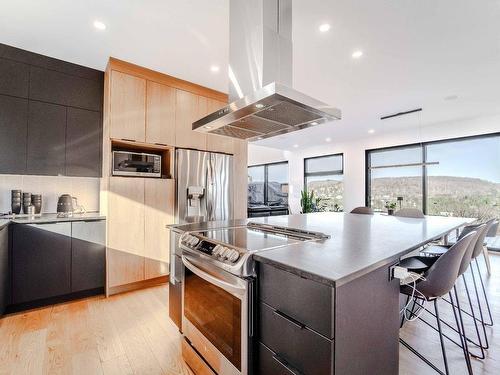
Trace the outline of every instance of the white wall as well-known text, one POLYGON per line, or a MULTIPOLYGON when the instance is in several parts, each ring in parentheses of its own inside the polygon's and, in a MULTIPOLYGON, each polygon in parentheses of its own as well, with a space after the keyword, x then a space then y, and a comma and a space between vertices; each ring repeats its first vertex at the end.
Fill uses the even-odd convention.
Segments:
POLYGON ((11 190, 16 189, 20 189, 25 192, 36 193, 42 194, 42 213, 55 213, 57 209, 57 202, 59 195, 66 194, 70 194, 78 198, 78 204, 83 206, 88 211, 99 211, 99 196, 100 178, 52 176, 16 175, 0 175, 0 213, 5 213, 11 211, 11 190))
POLYGON ((377 135, 346 142, 335 142, 334 137, 331 143, 326 143, 302 150, 286 151, 250 144, 249 149, 248 164, 252 165, 287 160, 289 164, 290 182, 290 196, 289 200, 292 213, 300 213, 300 192, 303 188, 303 159, 307 157, 340 153, 344 153, 344 207, 347 212, 357 206, 363 206, 365 202, 365 150, 393 146, 476 135, 500 132, 500 116, 493 116, 433 125, 419 128, 407 129, 403 131, 377 135))

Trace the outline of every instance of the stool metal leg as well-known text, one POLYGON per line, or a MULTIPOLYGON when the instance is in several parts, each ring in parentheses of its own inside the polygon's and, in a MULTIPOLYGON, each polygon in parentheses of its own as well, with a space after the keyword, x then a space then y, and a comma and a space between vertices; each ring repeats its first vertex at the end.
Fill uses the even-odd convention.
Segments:
POLYGON ((491 323, 486 323, 486 325, 493 326, 493 321, 488 299, 484 285, 484 284, 481 272, 479 267, 479 263, 476 257, 475 259, 476 267, 478 272, 481 285, 483 293, 487 308, 489 317, 491 323))
MULTIPOLYGON (((473 373, 467 341, 465 329, 464 325, 460 306, 460 302, 459 300, 457 290, 455 285, 453 288, 454 290, 460 323, 459 331, 461 326, 462 335, 461 340, 462 338, 464 356, 467 366, 469 375, 472 375, 473 373)), ((452 299, 452 306, 454 314, 456 313, 454 305, 452 299)), ((450 298, 451 296, 451 291, 450 293, 450 298)), ((458 320, 457 322, 457 327, 458 325, 458 320)))
POLYGON ((437 299, 435 300, 434 301, 434 307, 435 309, 439 334, 441 347, 442 351, 443 359, 445 367, 445 371, 446 375, 449 375, 449 369, 444 342, 439 314, 439 311, 437 303, 437 299))

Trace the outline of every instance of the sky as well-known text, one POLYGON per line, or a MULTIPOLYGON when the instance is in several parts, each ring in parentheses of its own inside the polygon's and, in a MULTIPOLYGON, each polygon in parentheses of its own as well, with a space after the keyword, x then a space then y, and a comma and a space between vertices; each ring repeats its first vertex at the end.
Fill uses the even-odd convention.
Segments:
MULTIPOLYGON (((439 165, 433 165, 428 167, 428 176, 450 176, 478 178, 493 182, 500 183, 500 136, 488 138, 480 138, 462 141, 431 144, 427 148, 427 162, 439 162, 439 165)), ((377 153, 372 156, 373 165, 390 165, 400 163, 409 163, 420 162, 421 148, 413 148, 411 149, 390 151, 377 153)), ((399 168, 377 169, 375 173, 376 177, 414 176, 421 175, 421 167, 401 167, 399 168)))

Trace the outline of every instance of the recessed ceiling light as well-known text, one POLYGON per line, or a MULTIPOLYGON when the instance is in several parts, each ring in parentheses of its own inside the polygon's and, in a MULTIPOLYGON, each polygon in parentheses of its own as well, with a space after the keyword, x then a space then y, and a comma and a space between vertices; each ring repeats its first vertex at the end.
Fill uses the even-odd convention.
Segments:
POLYGON ((318 125, 318 122, 314 121, 309 124, 312 125, 315 126, 313 125, 318 125))
POLYGON ((330 24, 326 23, 325 24, 321 24, 319 27, 319 31, 322 32, 326 32, 330 30, 331 26, 330 24))
POLYGON ((95 20, 93 24, 96 29, 100 30, 104 30, 106 29, 106 25, 102 22, 98 20, 95 20))
POLYGON ((210 129, 213 127, 209 125, 205 125, 204 128, 206 129, 210 129))
POLYGON ((211 72, 216 73, 220 71, 220 67, 216 65, 212 65, 210 68, 211 72))
POLYGON ((255 107, 260 109, 261 108, 265 107, 263 106, 265 105, 261 103, 257 103, 256 105, 255 103, 255 107))
POLYGON ((264 138, 260 136, 256 139, 261 140, 264 138))
POLYGON ((331 142, 331 138, 330 137, 326 137, 328 138, 325 138, 326 143, 327 142, 331 142))
POLYGON ((375 130, 373 129, 371 129, 367 131, 369 132, 367 133, 371 134, 375 133, 375 130))
POLYGON ((448 101, 452 101, 458 99, 458 96, 456 95, 451 95, 444 97, 444 100, 448 101))
POLYGON ((298 148, 300 146, 298 144, 294 144, 293 146, 294 148, 298 148))
POLYGON ((363 52, 361 50, 357 50, 352 53, 352 58, 357 59, 361 57, 362 55, 363 57, 363 52))

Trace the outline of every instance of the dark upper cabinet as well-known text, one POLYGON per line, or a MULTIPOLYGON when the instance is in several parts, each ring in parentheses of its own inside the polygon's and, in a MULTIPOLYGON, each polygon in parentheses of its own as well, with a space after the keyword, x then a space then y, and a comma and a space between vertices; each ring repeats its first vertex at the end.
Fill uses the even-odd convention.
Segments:
POLYGON ((98 111, 102 111, 102 105, 103 87, 101 82, 41 68, 35 66, 31 66, 30 71, 30 99, 39 100, 62 105, 75 107, 98 111))
POLYGON ((41 175, 65 175, 65 155, 66 121, 66 107, 42 102, 30 101, 29 104, 28 125, 27 154, 27 173, 41 175))
POLYGON ((28 117, 28 100, 26 99, 12 97, 8 96, 0 95, 0 173, 23 174, 26 172, 27 127, 28 117))
POLYGON ((102 136, 101 113, 69 107, 67 113, 66 142, 66 175, 71 176, 101 177, 101 140, 102 136))
POLYGON ((105 245, 106 237, 106 225, 104 220, 98 221, 86 221, 72 222, 72 237, 71 280, 71 292, 76 292, 104 287, 105 283, 105 255, 106 249, 105 245))
POLYGON ((9 95, 26 98, 28 97, 29 77, 29 66, 25 64, 10 60, 4 59, 0 59, 0 94, 4 94, 9 95))
POLYGON ((0 43, 0 173, 80 176, 101 177, 103 89, 104 72, 16 48, 0 43))
POLYGON ((38 224, 13 224, 12 237, 12 303, 16 304, 68 294, 71 289, 70 269, 71 265, 71 222, 38 224))
POLYGON ((5 311, 5 307, 7 306, 10 286, 9 258, 8 243, 8 226, 3 226, 5 227, 0 228, 0 317, 5 311))

